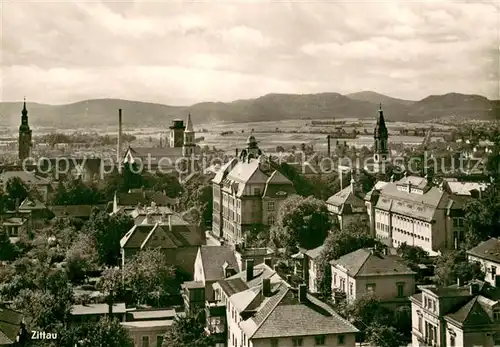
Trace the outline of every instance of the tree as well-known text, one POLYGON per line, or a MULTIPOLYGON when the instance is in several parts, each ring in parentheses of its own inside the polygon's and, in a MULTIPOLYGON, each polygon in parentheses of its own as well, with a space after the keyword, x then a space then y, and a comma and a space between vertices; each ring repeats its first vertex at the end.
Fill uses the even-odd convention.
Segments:
POLYGON ((166 195, 172 198, 178 197, 182 193, 183 189, 177 177, 173 175, 158 173, 156 173, 153 177, 155 181, 153 188, 156 191, 161 191, 166 193, 166 195))
POLYGON ((6 193, 8 197, 7 203, 7 207, 12 210, 18 207, 16 204, 19 204, 26 199, 29 195, 29 188, 19 177, 15 176, 10 178, 9 178, 6 184, 6 193))
POLYGON ((75 328, 67 338, 66 336, 67 346, 92 347, 133 347, 134 343, 127 330, 120 324, 120 320, 116 318, 103 317, 97 322, 87 322, 75 328))
POLYGON ((80 283, 84 280, 86 273, 95 269, 99 259, 95 237, 92 235, 80 233, 74 243, 68 250, 66 254, 67 269, 70 280, 75 283, 80 283))
POLYGON ((110 215, 107 213, 94 210, 89 220, 84 226, 84 231, 94 236, 97 244, 97 248, 101 263, 111 266, 115 266, 119 264, 120 254, 120 240, 130 229, 134 224, 133 219, 128 215, 121 213, 110 215))
POLYGON ((204 316, 202 311, 182 316, 177 316, 172 326, 170 331, 165 334, 162 347, 209 347, 214 346, 214 342, 212 336, 208 336, 205 332, 205 322, 203 318, 204 316))
POLYGON ((292 249, 298 246, 310 249, 320 246, 323 242, 332 225, 326 204, 322 201, 312 197, 305 198, 298 196, 293 196, 286 199, 281 205, 278 211, 277 216, 276 223, 271 232, 271 237, 276 244, 286 247, 288 249, 292 249))
POLYGON ((0 261, 13 261, 17 255, 17 250, 15 246, 11 242, 8 236, 4 230, 0 228, 0 261))
POLYGON ((408 338, 411 338, 412 322, 412 317, 411 306, 405 306, 401 306, 397 307, 394 311, 393 321, 393 325, 400 334, 408 338))
POLYGON ((468 202, 465 207, 465 219, 466 231, 465 235, 466 247, 469 249, 474 247, 482 241, 484 241, 491 237, 496 237, 500 236, 500 189, 494 185, 483 192, 481 197, 477 199, 473 199, 468 202))
POLYGON ((460 250, 458 251, 449 251, 445 252, 438 257, 436 262, 434 279, 439 285, 447 286, 456 282, 460 278, 463 282, 475 279, 483 280, 485 276, 481 269, 481 265, 476 262, 469 262, 465 250, 460 250))
POLYGON ((92 205, 100 203, 103 199, 103 197, 100 192, 96 189, 92 187, 87 186, 81 179, 73 179, 65 183, 59 181, 52 203, 55 205, 92 205))
POLYGON ((373 296, 368 294, 356 299, 353 303, 348 305, 346 310, 346 314, 349 320, 363 333, 369 331, 370 327, 377 325, 387 326, 391 326, 392 322, 392 317, 393 315, 391 311, 385 307, 381 305, 380 301, 373 296))
POLYGON ((127 287, 131 289, 134 298, 137 303, 144 303, 153 299, 159 299, 170 296, 175 290, 175 269, 167 264, 165 256, 160 249, 147 250, 143 250, 136 254, 129 262, 125 264, 124 273, 125 283, 127 287))
POLYGON ((326 239, 324 243, 324 246, 318 257, 316 262, 318 267, 317 274, 318 272, 318 290, 323 297, 328 298, 331 296, 331 282, 332 278, 330 261, 337 259, 347 254, 362 248, 373 247, 377 247, 382 250, 385 246, 377 240, 370 237, 369 234, 363 234, 349 233, 345 232, 331 232, 326 239))
POLYGON ((385 347, 399 347, 404 345, 404 336, 400 333, 394 327, 385 325, 376 324, 367 329, 367 338, 372 346, 385 347))

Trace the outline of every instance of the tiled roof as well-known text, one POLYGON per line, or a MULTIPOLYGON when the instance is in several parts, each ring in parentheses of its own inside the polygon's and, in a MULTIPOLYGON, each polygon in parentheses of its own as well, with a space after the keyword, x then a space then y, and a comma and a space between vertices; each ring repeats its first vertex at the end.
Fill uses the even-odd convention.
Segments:
POLYGON ((351 277, 390 275, 414 275, 415 273, 405 265, 400 257, 392 255, 384 255, 377 252, 373 252, 369 249, 363 248, 345 255, 336 260, 331 261, 331 263, 344 268, 351 277))
POLYGON ((423 189, 427 186, 428 182, 426 178, 417 176, 406 176, 408 177, 404 177, 397 182, 397 184, 407 185, 407 184, 411 183, 412 186, 417 187, 421 189, 423 189))
POLYGON ((248 289, 249 288, 245 282, 240 278, 235 278, 231 279, 219 280, 217 283, 228 296, 241 292, 248 289))
POLYGON ((239 271, 237 261, 235 256, 234 251, 231 247, 227 246, 214 246, 204 245, 199 248, 205 279, 205 281, 214 281, 224 279, 224 275, 223 266, 226 261, 235 271, 239 271))
POLYGON ((250 182, 255 183, 260 183, 265 184, 268 178, 266 174, 260 170, 260 161, 257 159, 252 159, 249 161, 241 161, 237 163, 234 167, 227 175, 225 180, 227 181, 225 188, 226 189, 234 183, 238 184, 236 193, 238 197, 243 195, 246 184, 250 182))
POLYGON ((164 157, 178 157, 182 156, 182 147, 149 147, 151 148, 143 147, 138 147, 134 148, 130 147, 130 152, 132 153, 133 157, 140 158, 143 160, 147 160, 149 155, 157 160, 164 157))
POLYGON ((475 247, 467 251, 468 254, 482 259, 486 259, 500 264, 500 240, 496 238, 490 238, 490 239, 481 243, 475 247))
POLYGON ((423 194, 405 192, 398 189, 398 183, 390 183, 385 185, 381 191, 380 197, 377 203, 376 208, 386 211, 390 211, 394 213, 418 219, 429 222, 433 220, 435 214, 438 209, 446 209, 449 199, 449 194, 441 190, 437 187, 432 187, 423 194))
POLYGON ((45 178, 29 172, 23 171, 5 171, 0 174, 0 183, 6 184, 5 183, 11 178, 16 177, 20 178, 23 182, 27 184, 31 184, 45 186, 50 184, 49 180, 45 178))
POLYGON ((250 281, 246 281, 247 277, 247 270, 238 273, 228 278, 228 280, 239 278, 243 280, 243 281, 247 283, 248 287, 259 286, 263 278, 270 278, 272 283, 276 282, 281 280, 281 279, 274 269, 273 269, 264 263, 261 263, 254 266, 252 279, 250 281))
POLYGON ((310 250, 307 250, 305 253, 309 258, 314 259, 318 257, 321 253, 321 252, 324 248, 324 246, 322 245, 318 247, 310 250))
POLYGON ((22 320, 22 314, 16 311, 8 309, 0 308, 0 345, 8 345, 14 342, 16 338, 19 331, 22 320))
POLYGON ((120 241, 120 246, 123 248, 127 248, 140 249, 146 247, 175 248, 182 247, 203 245, 205 242, 201 231, 199 227, 187 225, 172 225, 172 229, 171 231, 167 225, 161 225, 157 223, 153 225, 134 225, 125 235, 120 241))
MULTIPOLYGON (((297 296, 297 292, 283 282, 275 285, 272 289, 272 293, 269 297, 265 297, 260 293, 255 295, 254 302, 248 306, 255 314, 248 319, 240 323, 240 327, 249 337, 254 339, 267 338, 290 337, 297 336, 354 333, 359 332, 356 328, 337 314, 327 305, 310 295, 307 295, 307 302, 299 302, 297 296)), ((255 289, 250 289, 246 291, 255 293, 255 289)))
POLYGON ((276 169, 267 180, 263 195, 262 197, 283 199, 296 193, 295 189, 292 182, 278 171, 276 169))
POLYGON ((492 320, 486 312, 482 306, 479 301, 479 296, 475 296, 464 305, 460 307, 457 311, 449 314, 446 316, 448 317, 464 326, 486 325, 492 323, 492 320))
MULTIPOLYGON (((75 316, 86 315, 107 314, 109 310, 108 304, 87 304, 85 305, 73 305, 71 311, 71 315, 75 316)), ((125 303, 118 303, 113 305, 113 313, 126 313, 126 307, 125 303)))
POLYGON ((331 196, 327 200, 327 204, 334 205, 332 206, 342 207, 341 213, 351 213, 353 210, 353 208, 365 208, 364 196, 360 192, 349 185, 337 193, 331 196))
POLYGON ((61 217, 66 216, 75 217, 86 218, 90 217, 91 213, 94 208, 98 208, 101 211, 105 209, 106 205, 56 205, 48 207, 56 217, 61 217))
POLYGON ((218 184, 222 183, 223 180, 228 173, 238 162, 237 158, 232 158, 231 160, 220 167, 217 172, 212 182, 218 184))
POLYGON ((171 198, 166 195, 162 192, 151 190, 146 190, 137 192, 117 193, 117 201, 119 206, 137 206, 139 203, 144 205, 153 202, 158 206, 174 205, 178 203, 178 199, 171 198))

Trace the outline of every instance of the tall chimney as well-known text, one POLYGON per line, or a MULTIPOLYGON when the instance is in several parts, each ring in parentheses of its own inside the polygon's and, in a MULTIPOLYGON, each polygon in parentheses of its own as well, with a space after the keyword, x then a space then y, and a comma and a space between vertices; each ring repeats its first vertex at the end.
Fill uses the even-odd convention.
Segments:
POLYGON ((254 277, 254 260, 252 259, 247 259, 246 262, 246 280, 247 282, 251 281, 254 277))
POLYGON ((298 286, 298 290, 299 302, 304 303, 307 301, 307 288, 305 284, 301 284, 298 286))
POLYGON ((265 265, 270 266, 268 267, 272 268, 272 258, 268 257, 267 257, 263 259, 265 260, 264 261, 265 265))
POLYGON ((168 214, 168 221, 169 231, 172 231, 172 218, 171 214, 168 214))
POLYGON ((271 285, 270 278, 263 278, 262 281, 262 293, 264 297, 269 297, 271 293, 271 285))
POLYGON ((327 135, 327 154, 329 158, 331 155, 331 140, 330 135, 327 135))
POLYGON ((119 109, 118 112, 118 131, 117 150, 117 165, 119 165, 119 169, 121 167, 122 153, 122 109, 119 109))

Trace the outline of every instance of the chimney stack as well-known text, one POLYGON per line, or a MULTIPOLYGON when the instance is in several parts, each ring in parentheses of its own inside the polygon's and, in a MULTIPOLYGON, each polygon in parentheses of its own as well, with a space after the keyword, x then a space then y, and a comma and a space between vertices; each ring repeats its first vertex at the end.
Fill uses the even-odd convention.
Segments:
POLYGON ((272 262, 272 258, 267 257, 265 258, 264 259, 264 264, 270 267, 271 268, 273 267, 272 262))
POLYGON ((264 297, 269 297, 271 293, 271 283, 269 278, 263 278, 262 281, 262 293, 264 297))
POLYGON ((470 294, 471 296, 476 295, 479 293, 479 284, 477 283, 471 283, 470 286, 470 294))
POLYGON ((247 259, 246 262, 246 280, 247 282, 251 281, 254 277, 254 260, 252 259, 247 259))
POLYGON ((117 163, 119 168, 121 167, 122 153, 122 109, 119 109, 118 112, 118 130, 117 149, 117 163))
POLYGON ((331 140, 330 135, 327 135, 327 154, 329 158, 331 155, 331 140))
POLYGON ((305 284, 301 284, 298 286, 298 290, 299 302, 301 303, 305 303, 307 300, 307 288, 305 284))
POLYGON ((172 231, 172 218, 171 214, 168 214, 168 223, 169 231, 172 231))

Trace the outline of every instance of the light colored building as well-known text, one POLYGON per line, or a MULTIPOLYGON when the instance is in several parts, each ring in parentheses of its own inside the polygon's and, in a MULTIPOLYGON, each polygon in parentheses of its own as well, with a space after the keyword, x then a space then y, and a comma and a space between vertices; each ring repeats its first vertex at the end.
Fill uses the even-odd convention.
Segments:
POLYGON ((318 293, 318 270, 317 259, 321 253, 324 247, 323 245, 318 247, 310 250, 303 250, 292 257, 298 261, 298 262, 302 262, 302 266, 296 268, 295 273, 297 275, 303 276, 305 280, 308 285, 308 291, 311 293, 318 293))
POLYGON ((328 210, 338 221, 340 229, 342 230, 350 223, 362 219, 368 219, 364 198, 364 194, 356 186, 354 179, 352 177, 350 185, 344 188, 340 191, 327 199, 326 203, 328 210))
POLYGON ((405 176, 399 181, 387 183, 382 187, 367 194, 365 201, 369 211, 370 221, 374 229, 374 233, 377 238, 391 247, 397 248, 404 243, 409 245, 421 247, 431 255, 437 255, 439 250, 456 248, 464 236, 463 232, 464 200, 449 193, 441 186, 435 186, 424 177, 412 176, 405 176))
POLYGON ((364 248, 345 255, 336 260, 331 261, 332 283, 332 293, 341 292, 349 302, 351 302, 365 295, 370 294, 387 303, 402 304, 415 292, 415 273, 405 265, 400 257, 393 255, 388 255, 386 251, 380 251, 364 248))
POLYGON ((355 336, 358 331, 352 324, 342 318, 327 305, 311 295, 307 294, 306 285, 301 285, 297 288, 293 288, 279 277, 272 269, 264 265, 263 269, 254 273, 249 273, 248 269, 242 273, 216 283, 214 287, 217 302, 226 308, 227 345, 221 342, 220 346, 237 347, 243 346, 247 347, 270 346, 268 347, 287 346, 355 346, 355 336))
POLYGON ((268 228, 274 224, 280 204, 288 197, 296 193, 291 181, 276 170, 269 174, 268 165, 259 148, 254 136, 249 136, 247 149, 242 151, 238 160, 233 159, 222 167, 213 179, 213 232, 231 243, 236 244, 244 241, 244 234, 248 231, 263 228, 268 228))
POLYGON ((468 259, 471 262, 477 262, 481 264, 482 271, 486 274, 485 281, 491 285, 498 287, 500 286, 500 282, 496 282, 499 278, 500 272, 500 241, 496 238, 490 238, 489 240, 482 242, 475 247, 467 251, 468 259))
POLYGON ((500 345, 500 291, 486 283, 478 281, 465 285, 460 282, 449 287, 421 286, 422 292, 411 296, 412 308, 412 346, 428 346, 445 347, 478 346, 491 347, 500 345))
POLYGON ((125 322, 121 322, 121 324, 129 333, 134 343, 134 347, 161 347, 163 342, 163 337, 171 328, 175 321, 175 317, 179 315, 174 309, 135 309, 133 310, 127 310, 127 317, 125 322))

